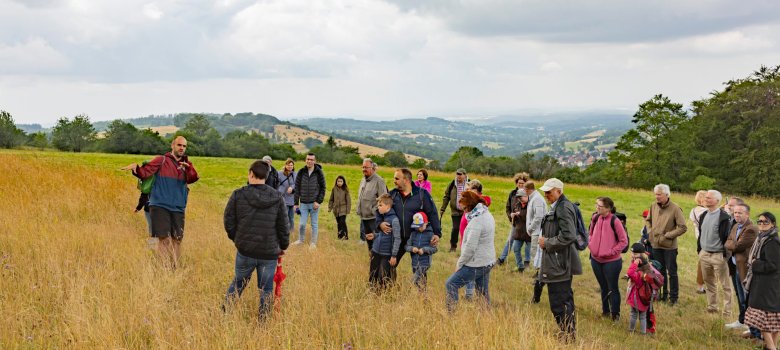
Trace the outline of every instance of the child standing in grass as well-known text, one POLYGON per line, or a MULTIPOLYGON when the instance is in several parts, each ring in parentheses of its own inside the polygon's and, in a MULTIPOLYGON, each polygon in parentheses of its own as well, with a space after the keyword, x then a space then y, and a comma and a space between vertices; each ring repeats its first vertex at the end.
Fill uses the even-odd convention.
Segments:
POLYGON ((636 326, 638 320, 640 325, 639 330, 641 334, 647 334, 647 311, 649 310, 653 297, 653 291, 651 285, 653 272, 643 243, 634 243, 631 248, 632 262, 627 272, 627 276, 629 280, 629 291, 626 303, 631 307, 629 323, 629 331, 633 332, 636 326))
POLYGON ((427 215, 423 212, 418 212, 413 217, 411 227, 413 230, 405 248, 406 251, 411 253, 412 265, 412 270, 414 274, 413 281, 420 291, 425 291, 427 282, 427 272, 431 265, 432 255, 437 252, 437 248, 430 245, 430 242, 433 236, 433 230, 429 227, 427 215))
POLYGON ((401 241, 401 229, 400 222, 393 208, 393 199, 387 194, 383 194, 377 199, 378 203, 377 207, 376 220, 377 226, 383 222, 387 223, 392 229, 392 234, 383 232, 379 229, 373 238, 372 253, 370 263, 370 272, 369 281, 373 287, 383 289, 389 284, 394 282, 396 278, 395 268, 397 261, 396 257, 400 247, 401 241))
POLYGON ((348 230, 346 222, 346 217, 351 209, 351 200, 347 184, 345 178, 340 174, 336 179, 334 186, 331 191, 328 208, 328 211, 333 212, 337 223, 338 239, 348 240, 348 230))

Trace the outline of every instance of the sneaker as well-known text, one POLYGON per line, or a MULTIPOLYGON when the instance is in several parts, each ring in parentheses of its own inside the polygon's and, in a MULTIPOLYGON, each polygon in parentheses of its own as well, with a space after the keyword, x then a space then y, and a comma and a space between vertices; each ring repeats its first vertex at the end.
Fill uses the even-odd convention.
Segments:
POLYGON ((299 245, 303 243, 302 241, 296 240, 296 241, 291 244, 293 245, 299 245))
POLYGON ((752 337, 752 332, 751 334, 750 330, 748 330, 743 332, 739 335, 743 338, 748 339, 752 337))
POLYGON ((317 248, 316 245, 317 244, 311 243, 309 247, 309 249, 313 249, 312 250, 317 248))
POLYGON ((497 260, 497 264, 500 266, 504 264, 505 262, 505 260, 500 258, 497 260))
POLYGON ((697 295, 698 294, 705 294, 706 292, 705 288, 703 287, 696 290, 697 295))
POLYGON ((725 327, 726 328, 731 329, 744 328, 744 324, 743 324, 737 320, 731 323, 726 324, 725 327))

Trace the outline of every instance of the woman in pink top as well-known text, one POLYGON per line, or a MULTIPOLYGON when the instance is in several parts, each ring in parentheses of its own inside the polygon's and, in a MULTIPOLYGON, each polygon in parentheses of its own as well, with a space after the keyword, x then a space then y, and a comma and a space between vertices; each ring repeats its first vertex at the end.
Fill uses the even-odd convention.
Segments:
POLYGON ((627 247, 628 241, 626 232, 621 221, 614 215, 615 209, 614 202, 608 197, 599 197, 596 202, 596 213, 592 218, 589 231, 590 237, 588 246, 592 268, 600 286, 603 317, 610 317, 615 321, 619 320, 621 299, 618 283, 620 273, 622 269, 622 250, 627 247))
POLYGON ((428 191, 430 194, 432 190, 432 186, 430 181, 428 181, 428 174, 427 170, 423 169, 420 169, 417 173, 417 179, 418 180, 414 181, 415 186, 422 188, 428 191))

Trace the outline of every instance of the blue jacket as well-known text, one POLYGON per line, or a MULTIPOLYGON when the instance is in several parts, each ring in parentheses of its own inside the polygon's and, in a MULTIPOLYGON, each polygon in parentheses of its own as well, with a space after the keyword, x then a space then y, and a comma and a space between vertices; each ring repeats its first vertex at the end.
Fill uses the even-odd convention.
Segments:
MULTIPOLYGON (((393 200, 393 208, 399 219, 401 226, 401 233, 403 242, 407 241, 411 235, 412 231, 411 226, 414 214, 421 211, 425 212, 429 221, 429 226, 437 236, 441 237, 441 226, 436 206, 429 192, 412 184, 412 191, 405 198, 398 189, 392 189, 389 193, 393 200)), ((377 221, 376 231, 380 231, 378 225, 382 222, 377 221)))
POLYGON ((375 234, 372 246, 372 251, 377 254, 387 256, 397 256, 401 243, 401 230, 399 220, 393 209, 390 209, 386 214, 380 214, 377 210, 376 215, 376 222, 379 223, 386 222, 391 226, 393 234, 389 234, 379 231, 375 234))
POLYGON ((412 253, 412 248, 422 249, 424 253, 422 255, 416 254, 411 254, 412 262, 412 267, 431 267, 431 255, 437 252, 437 248, 430 245, 430 242, 434 234, 429 224, 422 232, 416 229, 412 233, 410 238, 407 242, 405 249, 407 252, 412 253))
POLYGON ((164 155, 156 157, 145 165, 138 168, 135 173, 140 179, 145 179, 151 176, 155 176, 155 181, 151 190, 149 205, 163 208, 169 211, 184 213, 186 207, 189 190, 187 185, 198 181, 199 177, 197 172, 192 164, 185 155, 177 162, 171 153, 169 152, 164 155), (185 163, 189 166, 183 166, 179 163, 185 163))

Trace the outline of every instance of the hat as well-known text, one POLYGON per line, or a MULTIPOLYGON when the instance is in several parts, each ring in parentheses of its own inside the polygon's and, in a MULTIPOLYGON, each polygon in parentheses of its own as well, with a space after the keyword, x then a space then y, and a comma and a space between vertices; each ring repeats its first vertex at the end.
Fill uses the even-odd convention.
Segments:
POLYGON ((419 212, 415 214, 414 214, 411 226, 411 228, 419 228, 428 223, 429 222, 427 216, 424 212, 419 212))
POLYGON ((523 190, 517 190, 516 194, 514 195, 517 197, 528 197, 528 194, 523 190))
POLYGON ((272 162, 272 158, 268 155, 266 155, 261 159, 265 162, 270 164, 272 162))
POLYGON ((458 168, 456 171, 457 174, 463 174, 465 175, 467 173, 465 169, 463 168, 458 168))
POLYGON ((645 247, 642 243, 634 243, 631 247, 631 252, 634 253, 644 253, 646 252, 645 247))
POLYGON ((552 190, 553 188, 557 188, 563 190, 564 185, 563 182, 556 178, 551 178, 546 181, 545 182, 540 188, 541 191, 546 192, 552 190))
POLYGON ((642 214, 642 217, 647 218, 649 214, 649 210, 647 209, 645 209, 642 214))

